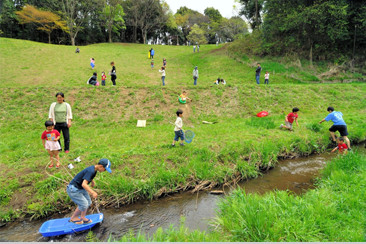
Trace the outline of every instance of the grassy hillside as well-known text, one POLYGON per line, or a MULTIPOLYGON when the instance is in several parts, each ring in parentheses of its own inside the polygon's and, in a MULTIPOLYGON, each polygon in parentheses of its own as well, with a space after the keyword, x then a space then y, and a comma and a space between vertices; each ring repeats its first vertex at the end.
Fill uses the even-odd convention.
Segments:
POLYGON ((327 115, 326 108, 331 105, 344 114, 352 142, 356 143, 366 139, 366 102, 363 98, 366 91, 366 85, 361 83, 341 84, 309 84, 293 82, 285 69, 276 75, 277 79, 267 87, 254 85, 253 68, 231 59, 225 55, 225 48, 207 45, 202 47, 199 54, 195 53, 188 47, 154 46, 158 60, 167 57, 167 86, 162 89, 158 69, 151 70, 147 52, 151 46, 132 44, 103 44, 81 47, 81 54, 74 54, 74 47, 49 45, 25 41, 0 38, 0 66, 2 70, 0 80, 0 100, 3 108, 0 112, 0 155, 0 182, 3 187, 0 191, 0 216, 2 220, 10 220, 25 213, 33 217, 41 217, 53 212, 73 206, 66 196, 65 183, 59 179, 72 180, 67 170, 44 170, 49 158, 47 152, 43 149, 40 137, 44 129, 44 122, 47 118, 50 104, 55 101, 55 93, 61 91, 65 93, 65 100, 71 104, 74 117, 71 129, 71 154, 60 153, 62 165, 72 163, 77 167, 70 172, 73 176, 86 166, 97 163, 100 158, 107 157, 113 162, 113 175, 101 174, 97 176, 97 184, 104 205, 130 202, 140 198, 156 197, 179 190, 197 188, 204 182, 209 186, 256 176, 259 168, 265 169, 275 164, 278 158, 293 155, 305 155, 326 149, 330 143, 328 130, 330 123, 316 124, 327 115), (110 69, 109 62, 115 60, 118 74, 117 86, 93 87, 85 84, 92 71, 89 65, 89 57, 95 57, 98 72, 110 69), (184 128, 193 130, 196 135, 194 142, 183 147, 170 148, 174 136, 173 127, 169 122, 174 122, 176 108, 182 108, 184 112, 184 128), (294 106, 300 107, 299 119, 300 127, 291 132, 279 130, 279 126, 294 106), (177 96, 186 89, 194 102, 185 105, 177 104, 177 96), (199 66, 200 75, 199 86, 193 87, 191 73, 195 65, 199 66), (210 86, 217 75, 225 78, 230 84, 225 87, 210 86), (136 128, 137 119, 147 119, 147 128, 136 128), (264 109, 271 114, 265 118, 256 118, 255 114, 264 109), (219 122, 213 125, 202 124, 203 120, 219 122), (79 155, 83 162, 76 163, 72 160, 79 155))

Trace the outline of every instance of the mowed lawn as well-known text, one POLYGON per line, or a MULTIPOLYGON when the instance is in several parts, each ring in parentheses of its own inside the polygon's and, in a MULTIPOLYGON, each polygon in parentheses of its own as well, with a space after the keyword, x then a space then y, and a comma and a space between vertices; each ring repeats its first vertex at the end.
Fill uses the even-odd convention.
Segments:
POLYGON ((212 85, 213 81, 219 77, 226 79, 231 84, 237 84, 246 83, 253 79, 255 68, 250 68, 244 65, 239 65, 234 61, 222 54, 226 52, 222 46, 208 45, 201 46, 199 53, 193 53, 192 47, 182 46, 171 46, 132 44, 123 43, 105 44, 98 44, 80 47, 81 52, 76 55, 74 46, 52 45, 28 41, 0 38, 0 63, 2 71, 0 86, 12 87, 23 86, 85 86, 87 80, 93 72, 97 72, 99 81, 103 70, 108 76, 107 85, 112 85, 108 73, 111 69, 110 61, 114 61, 117 71, 117 86, 137 87, 152 86, 161 86, 160 74, 158 71, 162 65, 163 58, 167 58, 166 77, 167 86, 193 86, 192 72, 195 66, 199 67, 200 77, 198 82, 200 86, 212 85), (155 51, 154 61, 155 67, 151 69, 150 60, 147 53, 153 47, 155 51), (96 66, 93 71, 90 66, 90 58, 94 58, 96 66))

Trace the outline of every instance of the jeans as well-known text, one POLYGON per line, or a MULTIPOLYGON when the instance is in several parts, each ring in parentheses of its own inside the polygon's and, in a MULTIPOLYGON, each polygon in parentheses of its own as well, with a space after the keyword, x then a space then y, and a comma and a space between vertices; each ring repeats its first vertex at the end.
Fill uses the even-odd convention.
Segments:
MULTIPOLYGON (((62 133, 64 138, 64 142, 65 146, 64 147, 64 151, 69 151, 70 141, 69 130, 68 126, 66 122, 64 123, 57 123, 56 121, 56 124, 54 128, 55 129, 61 134, 62 131, 62 133)), ((62 149, 62 145, 60 140, 58 140, 59 143, 62 149)))
POLYGON ((197 85, 197 77, 193 77, 194 81, 194 85, 197 85))
POLYGON ((259 79, 260 81, 260 75, 256 75, 256 80, 257 84, 260 84, 259 79))
POLYGON ((165 86, 165 76, 163 76, 161 77, 163 86, 165 86))
POLYGON ((79 210, 84 211, 88 209, 88 207, 92 204, 91 199, 88 193, 85 189, 79 189, 73 185, 68 185, 67 188, 67 193, 71 199, 79 208, 79 210))
POLYGON ((105 80, 102 80, 102 86, 105 86, 105 80))
POLYGON ((269 80, 267 79, 265 79, 264 84, 268 84, 267 85, 269 84, 269 80))
POLYGON ((184 138, 183 130, 178 130, 180 131, 175 131, 175 134, 174 141, 178 141, 180 137, 183 142, 184 138))

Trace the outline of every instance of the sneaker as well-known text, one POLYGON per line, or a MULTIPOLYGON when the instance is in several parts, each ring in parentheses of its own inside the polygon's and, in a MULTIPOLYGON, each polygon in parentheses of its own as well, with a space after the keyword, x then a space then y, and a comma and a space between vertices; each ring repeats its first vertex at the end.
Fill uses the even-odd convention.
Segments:
POLYGON ((180 146, 184 146, 184 144, 182 143, 180 143, 180 146))
POLYGON ((348 147, 348 151, 351 151, 353 149, 349 148, 348 147))
POLYGON ((171 144, 172 147, 175 147, 175 144, 171 144))
POLYGON ((69 150, 66 150, 65 153, 69 153, 69 150))
POLYGON ((280 126, 280 130, 283 126, 283 125, 282 123, 280 126))

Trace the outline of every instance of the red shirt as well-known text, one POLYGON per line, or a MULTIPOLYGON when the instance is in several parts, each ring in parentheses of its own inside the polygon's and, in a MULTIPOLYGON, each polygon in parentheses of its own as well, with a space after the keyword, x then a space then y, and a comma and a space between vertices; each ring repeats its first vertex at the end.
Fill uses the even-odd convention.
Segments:
POLYGON ((102 75, 101 78, 103 80, 107 79, 106 78, 106 75, 102 75))
POLYGON ((47 131, 47 130, 42 133, 41 139, 44 139, 52 141, 53 140, 59 136, 60 136, 60 133, 56 130, 55 129, 50 132, 47 131))
POLYGON ((338 144, 337 149, 338 147, 339 152, 342 152, 346 149, 348 149, 347 145, 344 143, 342 144, 338 144))
POLYGON ((288 122, 292 124, 294 122, 295 118, 298 118, 298 115, 291 112, 291 113, 288 114, 287 117, 288 122))

